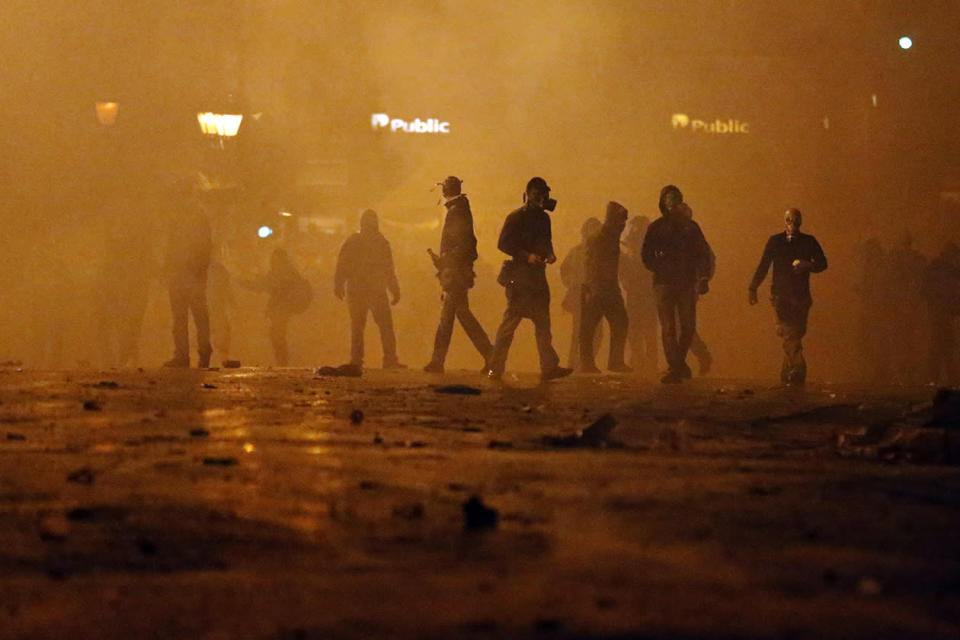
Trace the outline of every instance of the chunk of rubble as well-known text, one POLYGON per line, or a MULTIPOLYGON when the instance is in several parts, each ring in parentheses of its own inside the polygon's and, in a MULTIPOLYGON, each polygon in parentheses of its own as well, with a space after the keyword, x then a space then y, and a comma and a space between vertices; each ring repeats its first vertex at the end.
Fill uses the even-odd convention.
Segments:
POLYGON ((919 464, 960 464, 960 438, 949 428, 928 427, 905 424, 894 424, 869 427, 843 432, 837 435, 836 446, 837 453, 842 457, 871 459, 889 462, 909 462, 919 464))
POLYGON ((496 528, 499 518, 498 510, 488 507, 479 496, 474 495, 464 502, 462 506, 464 518, 464 528, 470 531, 477 531, 496 528))
POLYGON ((466 395, 480 395, 482 390, 468 385, 458 384, 448 385, 434 388, 436 393, 466 395))
POLYGON ((610 435, 617 424, 616 419, 610 414, 604 414, 588 427, 568 436, 544 436, 541 441, 548 446, 559 447, 576 447, 593 448, 616 447, 623 446, 618 442, 610 439, 610 435))
POLYGON ((362 366, 354 364, 345 364, 336 367, 330 366, 323 366, 318 368, 315 372, 317 376, 328 377, 362 377, 362 366))

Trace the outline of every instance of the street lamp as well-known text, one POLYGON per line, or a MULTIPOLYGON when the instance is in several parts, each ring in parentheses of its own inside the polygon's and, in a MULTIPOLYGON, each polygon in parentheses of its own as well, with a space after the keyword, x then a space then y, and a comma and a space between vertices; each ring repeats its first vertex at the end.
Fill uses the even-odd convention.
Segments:
POLYGON ((97 102, 95 106, 97 118, 101 125, 108 126, 115 124, 119 107, 117 102, 109 101, 111 102, 97 102))
POLYGON ((243 117, 241 114, 218 114, 210 112, 200 112, 197 115, 199 125, 203 134, 211 136, 218 136, 221 140, 225 137, 235 137, 238 133, 243 117))

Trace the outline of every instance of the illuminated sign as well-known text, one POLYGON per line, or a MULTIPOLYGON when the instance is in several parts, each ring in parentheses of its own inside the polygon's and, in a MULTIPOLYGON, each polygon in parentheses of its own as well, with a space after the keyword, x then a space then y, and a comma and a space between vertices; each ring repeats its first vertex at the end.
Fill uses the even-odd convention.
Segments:
POLYGON ((450 123, 436 118, 430 118, 423 120, 417 118, 413 121, 408 121, 397 118, 392 118, 384 113, 376 113, 371 115, 371 126, 374 131, 384 130, 388 130, 392 132, 402 131, 408 133, 439 133, 444 134, 450 132, 450 123))
POLYGON ((718 134, 745 134, 749 133, 749 123, 733 119, 722 120, 718 118, 711 121, 693 118, 686 114, 682 113, 674 113, 671 118, 671 122, 673 130, 687 130, 693 133, 718 134))

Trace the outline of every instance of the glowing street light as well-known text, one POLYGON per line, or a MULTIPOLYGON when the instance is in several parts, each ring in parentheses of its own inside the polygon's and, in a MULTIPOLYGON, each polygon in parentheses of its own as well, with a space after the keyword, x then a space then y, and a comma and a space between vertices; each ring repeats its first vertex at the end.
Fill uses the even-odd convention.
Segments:
POLYGON ((274 232, 272 228, 268 226, 264 225, 259 228, 257 234, 261 239, 265 239, 272 235, 274 232))
POLYGON ((100 123, 105 126, 109 126, 115 124, 119 107, 117 102, 97 102, 95 106, 97 118, 100 123))
POLYGON ((203 134, 211 136, 217 136, 221 138, 228 137, 233 137, 237 135, 243 118, 241 114, 218 114, 210 112, 200 112, 197 115, 199 125, 203 134))
POLYGON ((906 50, 910 49, 913 45, 913 42, 911 38, 906 36, 904 36, 899 39, 899 45, 901 49, 906 50))

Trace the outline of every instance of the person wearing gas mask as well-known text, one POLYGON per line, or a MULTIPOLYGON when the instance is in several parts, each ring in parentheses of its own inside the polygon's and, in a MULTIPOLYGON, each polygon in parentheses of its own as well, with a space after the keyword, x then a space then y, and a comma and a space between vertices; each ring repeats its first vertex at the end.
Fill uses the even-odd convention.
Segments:
POLYGON ((552 242, 551 221, 547 211, 553 211, 557 201, 549 197, 550 188, 542 177, 534 177, 527 184, 524 196, 524 205, 507 216, 498 241, 498 248, 512 258, 504 263, 497 281, 506 288, 507 308, 497 333, 487 375, 491 380, 499 380, 503 375, 509 350, 516 329, 523 318, 530 318, 534 324, 541 371, 541 379, 545 381, 569 375, 573 370, 559 366, 559 358, 552 345, 549 310, 550 296, 545 267, 556 262, 552 242))
POLYGON ((696 305, 699 285, 704 274, 710 271, 711 250, 699 226, 679 207, 683 202, 682 192, 675 185, 667 185, 660 191, 659 206, 662 216, 651 223, 644 238, 641 254, 644 265, 654 273, 654 287, 664 352, 669 369, 660 381, 665 384, 678 383, 693 376, 685 359, 696 331, 696 305))
POLYGON ((172 330, 175 350, 173 359, 165 363, 164 367, 181 368, 189 367, 188 316, 192 314, 195 323, 198 352, 198 368, 208 368, 212 351, 210 336, 210 325, 207 301, 207 280, 212 248, 211 227, 198 201, 194 186, 183 180, 176 185, 173 201, 173 212, 168 229, 164 268, 169 290, 173 326, 172 330))
POLYGON ((827 260, 821 246, 814 236, 800 232, 802 214, 798 209, 792 208, 784 212, 785 231, 771 236, 767 242, 759 264, 750 283, 748 301, 751 306, 758 303, 757 290, 773 264, 773 279, 771 287, 771 297, 778 323, 778 333, 783 341, 784 358, 781 369, 781 382, 787 386, 802 386, 805 382, 807 369, 802 348, 802 339, 806 333, 808 316, 812 301, 809 281, 811 273, 819 273, 827 269, 827 260))
POLYGON ((486 371, 492 346, 487 335, 469 307, 468 290, 474 286, 475 276, 472 265, 478 257, 470 204, 466 194, 462 193, 462 181, 454 176, 449 176, 440 184, 445 205, 447 211, 441 235, 440 255, 430 252, 436 266, 443 293, 441 312, 431 360, 423 369, 428 372, 443 373, 445 360, 449 347, 455 320, 459 320, 471 341, 484 360, 484 371, 486 371))
POLYGON ((587 239, 585 279, 582 287, 581 300, 580 371, 584 373, 599 373, 594 357, 593 335, 601 318, 606 318, 610 327, 610 339, 608 369, 612 372, 629 372, 633 370, 624 363, 624 354, 627 336, 628 319, 619 283, 620 237, 625 227, 628 214, 627 209, 618 203, 610 201, 606 207, 606 216, 601 230, 587 239))
POLYGON ((362 368, 364 353, 364 331, 368 312, 372 313, 374 321, 380 330, 384 369, 405 368, 399 362, 396 350, 396 341, 390 308, 390 304, 396 305, 401 298, 389 242, 379 231, 378 217, 375 211, 368 209, 361 215, 359 232, 349 236, 342 246, 339 254, 335 272, 334 292, 337 298, 343 300, 346 295, 351 321, 351 364, 362 368), (387 291, 392 295, 388 304, 387 291))

